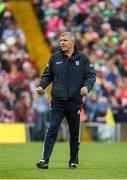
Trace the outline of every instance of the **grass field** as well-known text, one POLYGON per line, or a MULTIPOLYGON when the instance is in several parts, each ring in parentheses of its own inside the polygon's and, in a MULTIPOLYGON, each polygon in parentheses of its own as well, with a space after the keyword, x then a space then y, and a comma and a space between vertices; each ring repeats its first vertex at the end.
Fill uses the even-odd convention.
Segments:
POLYGON ((23 179, 27 178, 34 179, 86 179, 90 178, 92 179, 97 178, 95 179, 103 178, 107 179, 112 178, 116 179, 121 178, 127 178, 127 144, 123 144, 89 143, 81 143, 80 150, 80 164, 77 170, 69 170, 68 167, 69 151, 69 147, 68 143, 56 143, 50 162, 48 170, 36 169, 35 163, 40 159, 42 146, 41 143, 29 143, 27 144, 0 144, 0 179, 23 179))

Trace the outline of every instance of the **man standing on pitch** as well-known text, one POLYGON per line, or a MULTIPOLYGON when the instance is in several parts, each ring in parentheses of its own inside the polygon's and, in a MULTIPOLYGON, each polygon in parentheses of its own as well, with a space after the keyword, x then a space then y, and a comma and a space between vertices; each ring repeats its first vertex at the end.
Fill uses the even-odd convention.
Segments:
POLYGON ((47 169, 50 157, 56 140, 58 131, 61 123, 65 115, 69 126, 70 138, 70 153, 69 168, 73 169, 77 167, 78 163, 79 135, 80 113, 80 107, 82 100, 82 96, 87 96, 89 92, 94 85, 96 78, 96 74, 94 69, 88 58, 81 52, 76 49, 75 44, 75 38, 71 32, 65 32, 60 35, 60 44, 61 50, 52 55, 46 68, 42 76, 39 84, 36 91, 40 94, 44 94, 44 89, 52 82, 52 90, 51 95, 52 95, 50 115, 49 126, 47 133, 45 138, 43 151, 42 155, 42 159, 36 164, 38 168, 47 169))

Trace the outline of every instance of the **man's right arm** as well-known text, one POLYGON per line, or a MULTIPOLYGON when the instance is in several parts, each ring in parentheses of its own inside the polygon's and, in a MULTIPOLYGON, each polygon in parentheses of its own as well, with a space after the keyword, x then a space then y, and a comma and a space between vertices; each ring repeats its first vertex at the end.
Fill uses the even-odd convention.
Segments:
POLYGON ((49 62, 46 67, 42 76, 41 75, 41 79, 39 83, 37 88, 37 92, 40 94, 43 94, 44 93, 44 89, 53 81, 54 77, 53 68, 53 63, 51 58, 49 61, 49 62))

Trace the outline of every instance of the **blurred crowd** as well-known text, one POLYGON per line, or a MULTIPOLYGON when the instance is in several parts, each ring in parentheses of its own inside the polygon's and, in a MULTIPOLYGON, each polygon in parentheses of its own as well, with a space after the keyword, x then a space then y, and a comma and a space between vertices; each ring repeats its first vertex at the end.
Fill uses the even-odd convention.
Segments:
POLYGON ((97 78, 95 86, 88 97, 85 98, 85 102, 84 106, 86 110, 89 121, 100 122, 106 122, 105 116, 106 116, 107 109, 110 105, 116 122, 127 122, 127 0, 107 0, 109 1, 101 0, 37 0, 33 0, 33 5, 38 17, 40 21, 41 27, 44 33, 51 51, 54 52, 59 49, 59 43, 58 38, 61 32, 66 31, 71 31, 75 34, 77 47, 88 56, 94 65, 97 73, 97 78))
MULTIPOLYGON (((23 122, 30 123, 39 122, 35 125, 37 129, 42 130, 42 125, 43 127, 45 113, 48 111, 48 99, 46 94, 43 96, 39 96, 36 92, 36 88, 39 78, 39 71, 36 65, 35 60, 31 59, 27 50, 26 42, 26 38, 24 33, 22 29, 17 28, 16 23, 11 11, 11 8, 8 1, 0 1, 0 122, 6 122, 4 123, 13 122, 23 122)), ((35 130, 34 136, 36 132, 35 130)))
MULTIPOLYGON (((89 57, 92 62, 93 63, 97 73, 97 78, 95 86, 88 97, 85 98, 84 106, 87 113, 87 118, 89 121, 100 122, 105 122, 106 109, 110 106, 111 108, 116 122, 127 122, 127 10, 127 0, 107 0, 109 1, 98 0, 33 0, 32 3, 35 10, 40 21, 41 27, 44 33, 51 51, 54 52, 59 49, 59 43, 58 38, 61 32, 66 31, 71 31, 75 34, 76 40, 76 46, 89 57)), ((11 11, 11 8, 8 1, 0 0, 0 122, 39 122, 35 124, 39 130, 43 123, 42 118, 45 118, 45 113, 47 113, 49 108, 48 98, 46 94, 42 96, 37 95, 35 90, 39 79, 39 72, 35 60, 31 59, 27 50, 25 34, 22 29, 17 28, 16 23, 11 11)))

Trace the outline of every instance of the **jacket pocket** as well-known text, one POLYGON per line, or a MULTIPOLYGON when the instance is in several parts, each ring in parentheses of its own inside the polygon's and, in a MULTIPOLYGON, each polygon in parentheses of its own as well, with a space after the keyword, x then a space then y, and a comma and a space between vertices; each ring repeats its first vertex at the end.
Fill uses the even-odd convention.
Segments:
POLYGON ((53 93, 51 93, 53 98, 58 99, 66 99, 67 97, 67 89, 65 88, 53 87, 52 92, 53 93))

